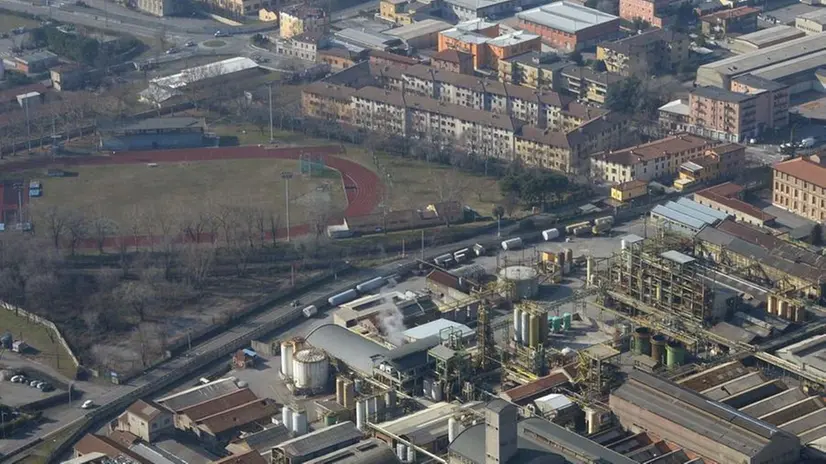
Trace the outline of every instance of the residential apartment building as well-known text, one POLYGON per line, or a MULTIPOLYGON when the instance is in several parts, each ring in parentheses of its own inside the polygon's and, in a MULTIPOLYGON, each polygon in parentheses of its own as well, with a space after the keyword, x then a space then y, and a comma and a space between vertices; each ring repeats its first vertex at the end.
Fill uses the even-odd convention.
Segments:
POLYGON ((478 69, 487 68, 496 70, 500 61, 532 51, 538 51, 542 48, 539 35, 518 31, 501 34, 498 24, 485 22, 482 18, 461 23, 455 27, 439 33, 438 42, 438 51, 453 50, 460 51, 472 55, 474 67, 478 69))
MULTIPOLYGON (((450 49, 435 53, 431 58, 431 67, 439 70, 468 75, 474 75, 473 55, 468 53, 450 49)), ((506 61, 502 60, 500 64, 506 61)))
POLYGON ((598 45, 596 58, 605 64, 607 71, 625 76, 669 73, 675 70, 679 64, 688 62, 690 40, 687 35, 673 31, 654 28, 626 38, 611 42, 604 42, 598 45))
POLYGON ((128 432, 148 443, 155 441, 158 437, 174 429, 173 416, 171 412, 153 403, 142 400, 139 400, 134 403, 112 423, 112 429, 128 432))
POLYGON ((775 217, 762 211, 761 209, 746 202, 742 199, 745 189, 740 185, 730 182, 726 182, 696 192, 693 197, 694 201, 730 215, 738 221, 759 226, 765 226, 775 220, 775 217))
POLYGON ((320 32, 309 32, 283 39, 279 37, 272 41, 275 46, 275 53, 282 56, 306 61, 315 62, 318 60, 318 50, 325 47, 329 42, 324 33, 320 32))
POLYGON ((773 205, 819 223, 826 221, 826 168, 818 157, 800 157, 776 164, 773 169, 773 178, 772 201, 773 205))
POLYGON ((758 131, 762 132, 766 129, 786 127, 789 122, 790 86, 749 74, 733 78, 730 89, 735 92, 757 96, 756 114, 758 127, 758 131))
POLYGON ((717 36, 726 35, 732 33, 749 33, 757 30, 757 21, 760 10, 756 8, 747 6, 719 11, 708 15, 702 16, 700 20, 702 24, 702 33, 708 36, 717 36))
POLYGON ((321 63, 325 63, 329 65, 331 69, 336 71, 346 69, 365 59, 367 54, 367 50, 360 52, 356 52, 344 47, 332 47, 324 49, 317 50, 317 61, 321 63))
POLYGON ((667 133, 672 133, 689 132, 689 128, 690 124, 689 119, 690 110, 688 104, 684 100, 678 99, 665 104, 658 109, 658 120, 660 128, 667 133))
POLYGON ((137 0, 136 6, 139 11, 160 17, 171 16, 180 13, 178 6, 180 4, 174 0, 137 0))
POLYGON ((640 180, 634 180, 632 181, 626 182, 616 185, 611 188, 611 198, 619 202, 623 203, 645 196, 648 192, 648 182, 640 180))
POLYGON ((253 15, 257 15, 262 8, 266 9, 271 7, 274 3, 273 0, 208 0, 207 3, 217 8, 236 16, 253 15))
POLYGON ((554 48, 566 52, 570 52, 595 45, 602 41, 611 40, 619 36, 620 18, 576 3, 565 1, 560 1, 521 12, 516 15, 519 28, 538 35, 542 37, 542 41, 554 48))
POLYGON ((726 143, 707 150, 703 155, 685 162, 678 168, 678 177, 674 182, 674 188, 681 191, 688 187, 721 179, 732 175, 745 168, 745 146, 735 143, 726 143))
POLYGON ((593 179, 614 184, 621 184, 636 180, 649 181, 676 175, 680 166, 685 162, 701 156, 715 145, 713 141, 685 133, 628 148, 599 154, 591 157, 591 172, 593 179))
POLYGON ((540 90, 559 90, 559 78, 561 70, 571 63, 561 59, 558 55, 551 53, 543 53, 534 51, 499 61, 498 66, 498 75, 501 82, 513 84, 540 90))
POLYGON ((669 8, 670 5, 678 3, 672 0, 619 0, 619 16, 628 21, 633 22, 638 18, 649 23, 650 25, 658 28, 662 28, 668 25, 668 17, 665 13, 669 8))
POLYGON ((352 97, 357 91, 353 88, 329 84, 322 82, 315 82, 307 85, 302 93, 302 105, 303 113, 307 116, 327 121, 336 121, 347 124, 353 124, 352 109, 352 97))
POLYGON ((369 50, 368 55, 368 60, 372 66, 396 66, 404 69, 408 67, 420 64, 418 59, 400 55, 398 54, 381 50, 369 50))
POLYGON ((690 92, 689 105, 689 123, 693 133, 716 140, 736 142, 758 135, 757 97, 755 95, 738 93, 714 87, 697 87, 690 92))
POLYGON ((401 25, 408 25, 414 23, 413 15, 415 12, 415 7, 411 9, 411 4, 417 4, 409 0, 381 0, 379 7, 379 17, 390 22, 401 25))
POLYGON ((616 74, 604 72, 597 72, 588 67, 571 64, 564 67, 560 72, 560 78, 559 83, 556 88, 569 94, 581 101, 593 104, 601 105, 605 104, 609 92, 613 84, 618 83, 623 80, 623 77, 616 74))
POLYGON ((298 3, 282 8, 279 12, 279 29, 280 37, 285 39, 307 33, 327 33, 329 28, 329 18, 326 12, 321 8, 298 3))

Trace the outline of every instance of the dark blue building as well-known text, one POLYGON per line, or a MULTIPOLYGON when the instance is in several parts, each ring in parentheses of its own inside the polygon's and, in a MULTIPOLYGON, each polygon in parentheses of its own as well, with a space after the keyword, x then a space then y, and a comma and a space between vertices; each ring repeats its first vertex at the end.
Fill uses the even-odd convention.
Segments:
POLYGON ((189 117, 167 117, 146 119, 129 125, 107 130, 100 130, 100 148, 107 150, 119 151, 140 150, 185 148, 200 147, 205 145, 205 138, 206 124, 204 119, 189 117))

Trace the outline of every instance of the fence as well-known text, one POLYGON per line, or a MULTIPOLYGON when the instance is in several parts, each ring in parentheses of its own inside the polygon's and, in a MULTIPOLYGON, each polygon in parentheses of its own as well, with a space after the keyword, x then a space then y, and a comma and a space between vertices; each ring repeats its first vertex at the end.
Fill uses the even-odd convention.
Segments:
POLYGON ((55 334, 55 337, 58 341, 68 353, 76 368, 80 368, 81 364, 74 354, 66 340, 64 338, 55 324, 49 320, 37 315, 24 310, 23 309, 5 302, 0 301, 0 307, 16 313, 16 315, 24 317, 30 321, 44 326, 55 334))

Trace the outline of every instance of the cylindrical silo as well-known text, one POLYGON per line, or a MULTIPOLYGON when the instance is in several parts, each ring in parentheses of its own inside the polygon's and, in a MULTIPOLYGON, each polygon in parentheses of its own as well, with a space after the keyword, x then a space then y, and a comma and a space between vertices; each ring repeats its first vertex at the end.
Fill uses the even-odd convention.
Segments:
POLYGON ((447 443, 452 443, 455 439, 458 433, 458 421, 454 417, 450 417, 448 423, 448 436, 449 442, 447 443))
POLYGON ((675 367, 682 365, 685 361, 685 351, 683 347, 677 342, 672 341, 666 345, 666 365, 669 369, 675 367))
POLYGON ((777 296, 773 295, 769 295, 767 301, 767 312, 770 314, 777 314, 778 310, 778 300, 777 296))
POLYGON ((314 392, 323 391, 328 382, 330 365, 329 360, 325 352, 314 348, 310 348, 295 353, 293 360, 293 373, 294 385, 299 389, 305 389, 314 392))
POLYGON ((281 372, 284 376, 288 378, 292 378, 293 350, 294 345, 291 341, 281 342, 281 372))
POLYGON ((405 462, 412 463, 410 464, 415 463, 415 457, 416 453, 414 448, 411 446, 407 448, 407 461, 405 462))
POLYGON ((392 390, 388 390, 385 394, 385 404, 388 409, 396 408, 397 396, 396 390, 392 390))
POLYGON ((565 251, 565 261, 568 263, 572 263, 573 261, 573 250, 570 248, 566 248, 565 251))
POLYGON ((365 422, 366 404, 362 401, 356 402, 356 425, 359 430, 364 431, 365 429, 365 422))
POLYGON ((544 344, 548 340, 549 334, 549 321, 546 313, 538 316, 539 328, 539 338, 540 344, 544 344))
POLYGON ((524 311, 521 314, 521 343, 524 345, 529 345, 529 327, 530 323, 529 322, 530 314, 524 311))
POLYGON ((344 397, 344 378, 340 377, 336 377, 336 390, 335 388, 336 396, 336 402, 341 405, 344 405, 345 402, 344 397))
POLYGON ((592 256, 588 256, 586 262, 586 283, 589 285, 593 285, 594 281, 593 280, 594 274, 593 276, 594 268, 594 260, 592 256))
POLYGON ((524 299, 530 299, 536 296, 538 292, 538 274, 536 270, 527 266, 510 266, 500 271, 499 276, 499 281, 505 283, 512 288, 512 292, 513 298, 517 300, 524 299))
POLYGON ((517 342, 521 342, 521 326, 522 328, 521 310, 517 307, 515 307, 513 312, 514 332, 514 340, 517 342))
POLYGON ((282 407, 282 422, 286 429, 291 431, 293 427, 292 426, 292 417, 293 419, 292 410, 286 405, 282 407))
POLYGON ((538 346, 539 342, 539 323, 538 318, 535 314, 531 314, 530 317, 529 337, 530 343, 529 341, 529 346, 534 347, 538 346))
POLYGON ((443 390, 442 385, 440 381, 434 381, 432 384, 432 396, 433 400, 438 402, 442 401, 443 397, 443 390))
POLYGON ((397 443, 396 446, 396 454, 398 459, 403 462, 406 460, 406 445, 402 443, 397 443))
POLYGON ((562 316, 562 329, 563 331, 567 331, 571 329, 572 321, 572 314, 568 312, 564 312, 562 316))
POLYGON ((665 347, 667 340, 663 335, 654 335, 651 339, 651 359, 661 364, 665 362, 665 347))
POLYGON ((292 430, 295 436, 299 436, 303 435, 307 433, 307 417, 305 412, 301 411, 294 411, 292 417, 292 430))
POLYGON ((635 330, 634 337, 634 350, 635 354, 640 355, 651 355, 650 336, 650 330, 645 327, 640 327, 635 330))
POLYGON ((562 318, 558 316, 553 316, 551 321, 552 325, 552 329, 554 333, 560 333, 562 330, 562 318))

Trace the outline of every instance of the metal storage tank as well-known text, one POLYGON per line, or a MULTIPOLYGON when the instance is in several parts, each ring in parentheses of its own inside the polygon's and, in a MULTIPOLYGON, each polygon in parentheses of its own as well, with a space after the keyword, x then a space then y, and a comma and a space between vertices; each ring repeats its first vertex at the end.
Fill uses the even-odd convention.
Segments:
POLYGON ((356 425, 359 430, 363 431, 365 430, 365 426, 366 404, 362 401, 356 402, 356 425))
POLYGON ((651 355, 650 336, 650 330, 645 327, 640 327, 635 330, 634 337, 634 353, 638 355, 651 355))
POLYGON ((441 382, 435 380, 432 384, 432 396, 433 400, 438 402, 443 400, 443 392, 441 382))
POLYGON ((354 289, 348 290, 333 296, 328 299, 329 304, 334 307, 353 300, 357 298, 359 293, 354 289))
POLYGON ((560 236, 560 232, 558 229, 554 228, 553 229, 549 229, 542 232, 543 240, 548 241, 558 238, 560 236))
POLYGON ((296 436, 300 436, 306 434, 308 426, 307 421, 307 417, 305 412, 294 411, 292 417, 292 431, 296 436))
POLYGON ((287 377, 292 378, 292 372, 294 348, 294 343, 291 341, 281 342, 281 373, 287 377))
POLYGON ((329 372, 330 366, 329 359, 324 351, 313 348, 298 351, 293 358, 293 377, 294 385, 300 389, 307 389, 313 391, 321 391, 326 387, 329 376, 329 372))
POLYGON ((547 313, 538 316, 539 328, 539 335, 540 343, 543 343, 548 340, 549 333, 550 329, 549 322, 547 315, 547 313))
POLYGON ((562 332, 562 324, 563 320, 561 317, 557 316, 553 316, 551 319, 552 329, 554 333, 558 333, 562 332))
POLYGON ((562 331, 566 331, 570 330, 572 323, 572 314, 568 312, 564 312, 562 316, 562 331))
POLYGON ((684 364, 685 360, 685 351, 683 347, 677 342, 672 341, 666 345, 666 367, 671 368, 676 367, 684 364))
POLYGON ((513 290, 513 295, 515 299, 529 299, 535 297, 538 292, 538 274, 536 270, 527 266, 510 266, 500 271, 499 276, 500 282, 506 282, 512 284, 513 290))
POLYGON ((539 324, 538 317, 534 314, 530 314, 530 322, 529 333, 530 341, 529 346, 534 347, 539 346, 539 324))
POLYGON ((662 335, 654 335, 651 340, 651 358, 656 361, 662 364, 664 362, 665 352, 666 338, 662 335))
POLYGON ((412 463, 410 464, 417 462, 415 461, 416 457, 416 452, 415 450, 412 446, 407 448, 407 461, 405 462, 412 463))
POLYGON ((292 430, 292 410, 286 405, 282 407, 282 422, 287 430, 292 430))
POLYGON ((527 345, 529 344, 529 330, 530 320, 529 322, 530 314, 523 311, 521 314, 520 340, 522 344, 527 345))
POLYGON ((397 443, 396 446, 396 455, 400 461, 404 462, 406 459, 406 445, 402 443, 397 443))
POLYGON ((465 278, 477 279, 486 275, 487 273, 484 267, 478 264, 469 264, 460 267, 450 272, 458 277, 465 278))
POLYGON ((364 293, 380 288, 386 282, 386 278, 382 277, 377 277, 357 285, 355 289, 359 292, 364 293))
POLYGON ((522 324, 521 313, 520 308, 516 307, 513 312, 514 332, 514 340, 520 343, 521 339, 521 330, 522 324))
POLYGON ((521 238, 520 237, 509 239, 501 242, 502 249, 506 251, 511 250, 515 250, 521 248, 523 244, 521 238))

